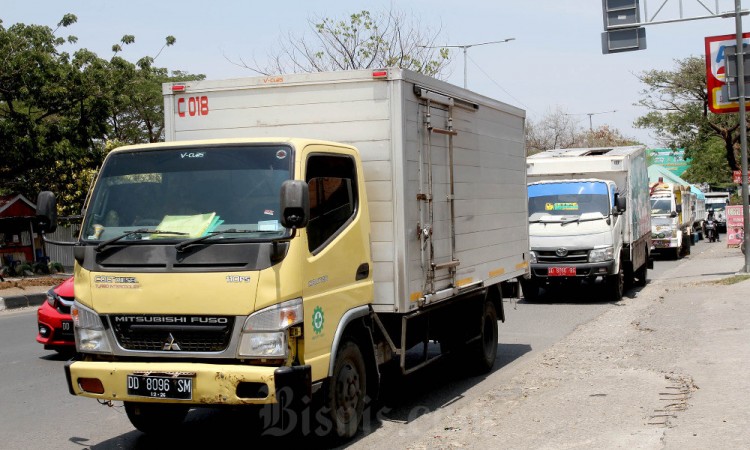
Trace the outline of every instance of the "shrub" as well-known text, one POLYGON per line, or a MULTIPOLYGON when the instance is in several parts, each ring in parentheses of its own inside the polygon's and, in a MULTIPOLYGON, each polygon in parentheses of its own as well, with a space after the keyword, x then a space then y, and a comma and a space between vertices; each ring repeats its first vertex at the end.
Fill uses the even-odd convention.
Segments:
POLYGON ((48 265, 48 273, 60 273, 64 271, 63 265, 59 262, 55 261, 51 261, 48 265))

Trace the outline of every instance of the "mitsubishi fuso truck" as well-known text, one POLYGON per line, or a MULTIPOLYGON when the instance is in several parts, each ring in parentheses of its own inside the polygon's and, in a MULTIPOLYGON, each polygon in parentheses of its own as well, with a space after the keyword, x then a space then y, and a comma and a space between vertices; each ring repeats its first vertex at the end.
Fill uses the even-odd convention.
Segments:
POLYGON ((620 147, 557 149, 548 150, 529 156, 527 162, 530 253, 531 276, 522 280, 524 297, 530 301, 537 300, 542 288, 552 294, 558 287, 582 284, 585 280, 589 286, 598 280, 604 281, 607 294, 614 300, 621 299, 627 285, 646 285, 647 271, 653 264, 650 258, 650 230, 648 178, 644 145, 620 147))
MULTIPOLYGON (((85 203, 81 231, 74 248, 75 303, 72 312, 78 356, 64 366, 70 393, 111 405, 122 403, 133 426, 146 433, 168 433, 181 423, 192 408, 253 405, 283 409, 265 429, 276 436, 295 429, 347 439, 355 434, 378 394, 384 373, 409 374, 448 355, 457 358, 468 373, 493 370, 497 354, 499 321, 504 321, 503 298, 519 295, 519 278, 528 274, 529 253, 524 136, 525 111, 453 85, 406 70, 381 69, 164 84, 166 142, 116 148, 106 156, 85 203)), ((38 214, 46 231, 55 230, 56 195, 46 190, 38 195, 38 214)))

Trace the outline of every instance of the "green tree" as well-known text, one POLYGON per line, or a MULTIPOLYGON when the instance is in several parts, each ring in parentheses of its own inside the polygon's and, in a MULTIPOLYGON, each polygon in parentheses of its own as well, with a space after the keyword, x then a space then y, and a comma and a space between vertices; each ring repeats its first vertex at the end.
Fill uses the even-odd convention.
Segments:
MULTIPOLYGON (((90 182, 107 151, 117 145, 163 140, 163 103, 160 83, 167 81, 202 79, 203 75, 192 75, 176 72, 171 77, 166 69, 151 67, 155 58, 145 57, 134 64, 119 56, 123 46, 114 44, 112 58, 106 61, 84 47, 71 54, 62 50, 63 45, 77 43, 76 36, 60 37, 55 34, 78 21, 74 15, 66 14, 54 31, 48 26, 16 24, 6 29, 0 20, 0 150, 0 193, 22 193, 33 200, 40 190, 52 190, 59 195, 59 215, 74 215, 80 212, 90 182)), ((124 45, 134 42, 134 37, 126 34, 120 42, 124 45)), ((175 39, 169 36, 162 48, 174 44, 175 39)))
POLYGON ((718 138, 712 137, 701 145, 702 150, 693 152, 689 167, 680 177, 693 184, 702 183, 707 183, 713 188, 725 188, 735 186, 731 181, 731 171, 725 156, 725 142, 718 138))
POLYGON ((280 48, 267 56, 270 63, 262 66, 255 61, 251 64, 240 58, 238 65, 264 75, 291 73, 304 73, 375 68, 397 67, 411 70, 439 78, 451 60, 449 50, 435 45, 441 32, 432 32, 417 20, 410 20, 404 13, 392 9, 388 11, 374 14, 366 10, 339 19, 319 17, 307 21, 314 37, 289 35, 279 43, 280 48))
MULTIPOLYGON (((738 118, 736 114, 714 114, 709 109, 706 79, 705 58, 692 56, 681 60, 675 60, 676 67, 672 70, 652 70, 644 72, 637 77, 647 86, 641 92, 642 98, 637 102, 651 111, 636 120, 635 127, 654 129, 662 143, 666 148, 685 148, 685 158, 696 159, 701 152, 709 151, 709 147, 719 139, 723 146, 723 153, 726 163, 714 167, 717 177, 731 176, 725 169, 726 165, 731 170, 738 170, 739 146, 740 138, 738 118)), ((724 182, 731 181, 724 178, 724 182)))

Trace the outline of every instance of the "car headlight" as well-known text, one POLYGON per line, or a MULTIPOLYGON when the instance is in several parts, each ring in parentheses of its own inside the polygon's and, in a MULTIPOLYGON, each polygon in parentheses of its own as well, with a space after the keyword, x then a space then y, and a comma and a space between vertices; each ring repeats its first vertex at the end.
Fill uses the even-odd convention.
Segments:
POLYGON ((78 351, 84 353, 101 353, 112 354, 112 349, 107 337, 103 323, 97 313, 75 301, 71 309, 71 315, 74 325, 76 346, 78 351))
POLYGON ((288 328, 294 325, 302 323, 304 315, 302 299, 298 298, 265 308, 250 315, 244 323, 238 352, 241 357, 266 358, 286 358, 288 353, 288 328))
POLYGON ((46 292, 46 302, 55 309, 57 307, 57 303, 58 295, 54 292, 54 288, 50 289, 46 292))
POLYGON ((590 251, 589 256, 589 262, 600 262, 612 260, 614 259, 614 249, 610 246, 611 247, 600 248, 594 249, 590 251))
POLYGON ((532 263, 537 263, 537 255, 535 251, 529 251, 529 262, 532 263))

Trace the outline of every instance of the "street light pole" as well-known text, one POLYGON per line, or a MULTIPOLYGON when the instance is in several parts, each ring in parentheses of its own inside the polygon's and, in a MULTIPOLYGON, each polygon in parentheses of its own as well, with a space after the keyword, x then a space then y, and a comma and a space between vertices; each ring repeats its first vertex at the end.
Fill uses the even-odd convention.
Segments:
POLYGON ((516 39, 512 37, 501 40, 474 44, 456 45, 450 45, 442 46, 442 48, 460 48, 463 50, 464 62, 464 83, 463 87, 467 89, 467 50, 471 47, 492 44, 502 43, 514 40, 516 39))

